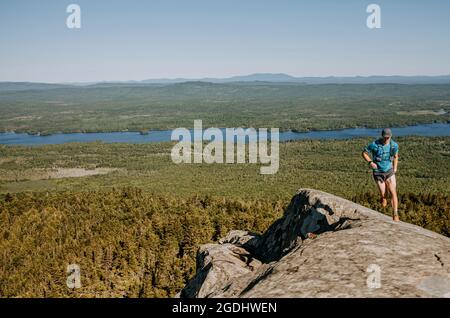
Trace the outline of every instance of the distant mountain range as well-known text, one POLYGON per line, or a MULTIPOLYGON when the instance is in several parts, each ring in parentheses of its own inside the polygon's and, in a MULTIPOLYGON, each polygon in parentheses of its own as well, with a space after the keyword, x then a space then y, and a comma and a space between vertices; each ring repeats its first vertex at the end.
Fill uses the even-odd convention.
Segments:
POLYGON ((235 76, 227 78, 212 78, 190 79, 185 78, 167 79, 151 79, 140 81, 135 81, 135 83, 155 83, 164 84, 185 82, 196 81, 218 83, 247 82, 264 82, 287 83, 320 84, 366 84, 385 83, 408 84, 450 84, 450 75, 436 76, 369 76, 365 77, 361 76, 349 77, 336 77, 332 76, 328 77, 296 77, 282 73, 259 73, 255 74, 239 76, 235 76))
POLYGON ((169 79, 165 78, 157 79, 150 79, 139 81, 113 81, 66 83, 54 84, 48 83, 26 82, 0 82, 0 92, 5 91, 40 90, 76 86, 102 86, 129 85, 172 84, 190 82, 215 83, 219 84, 234 83, 254 83, 303 84, 307 85, 332 84, 450 84, 450 75, 434 76, 369 76, 337 77, 333 76, 325 77, 296 77, 282 73, 258 73, 248 75, 236 76, 225 78, 200 78, 196 79, 188 78, 179 78, 169 79))
POLYGON ((281 73, 276 74, 270 73, 259 73, 255 74, 247 75, 228 77, 230 78, 211 78, 189 79, 185 78, 167 79, 151 79, 140 81, 142 83, 175 83, 197 81, 203 82, 220 83, 245 82, 253 82, 257 81, 264 82, 298 82, 298 78, 293 77, 289 75, 281 73))

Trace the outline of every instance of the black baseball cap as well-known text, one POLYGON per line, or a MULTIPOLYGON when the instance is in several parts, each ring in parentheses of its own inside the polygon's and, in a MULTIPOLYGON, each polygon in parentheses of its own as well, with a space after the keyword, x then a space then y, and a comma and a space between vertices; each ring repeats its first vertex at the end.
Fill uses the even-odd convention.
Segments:
POLYGON ((382 137, 392 137, 392 132, 390 128, 384 128, 382 131, 382 137))

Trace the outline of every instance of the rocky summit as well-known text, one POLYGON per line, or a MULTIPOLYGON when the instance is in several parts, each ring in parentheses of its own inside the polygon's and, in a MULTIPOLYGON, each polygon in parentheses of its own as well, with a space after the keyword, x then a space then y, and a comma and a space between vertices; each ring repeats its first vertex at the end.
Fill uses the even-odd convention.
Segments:
POLYGON ((207 244, 200 247, 197 256, 197 270, 195 276, 177 296, 184 298, 203 297, 393 297, 450 297, 450 239, 420 227, 405 223, 392 221, 390 217, 339 197, 313 189, 300 189, 292 199, 282 218, 273 223, 266 232, 261 235, 244 231, 232 231, 216 244, 207 244))

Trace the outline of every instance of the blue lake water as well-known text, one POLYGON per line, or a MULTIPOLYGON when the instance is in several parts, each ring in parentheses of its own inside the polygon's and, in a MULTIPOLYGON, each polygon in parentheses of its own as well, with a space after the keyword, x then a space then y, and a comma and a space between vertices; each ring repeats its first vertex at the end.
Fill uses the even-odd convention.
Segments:
MULTIPOLYGON (((172 130, 166 130, 162 131, 151 131, 146 135, 142 135, 137 132, 116 132, 94 133, 59 133, 47 136, 31 135, 24 133, 16 133, 12 132, 0 133, 0 144, 11 145, 34 145, 59 144, 71 142, 84 142, 101 141, 107 143, 119 142, 128 143, 146 143, 171 141, 171 136, 172 130)), ((348 129, 324 131, 296 132, 289 131, 285 132, 280 132, 280 141, 314 139, 321 139, 325 140, 334 139, 348 139, 362 137, 376 137, 380 135, 381 129, 361 128, 350 128, 348 129)), ((399 136, 450 136, 450 124, 440 123, 418 125, 396 128, 392 128, 394 137, 399 136)))

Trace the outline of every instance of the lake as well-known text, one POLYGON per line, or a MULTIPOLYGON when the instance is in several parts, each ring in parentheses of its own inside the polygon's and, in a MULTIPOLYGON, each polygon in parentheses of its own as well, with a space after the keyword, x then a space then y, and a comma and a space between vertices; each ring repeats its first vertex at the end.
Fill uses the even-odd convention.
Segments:
MULTIPOLYGON (((59 144, 71 142, 84 142, 101 141, 107 143, 119 142, 128 143, 140 143, 163 142, 170 141, 172 130, 164 130, 162 131, 151 131, 146 135, 142 135, 138 132, 115 132, 93 133, 58 133, 46 136, 32 135, 24 133, 18 133, 10 132, 0 133, 0 144, 11 145, 36 145, 59 144)), ((321 139, 325 140, 334 139, 348 139, 362 137, 376 137, 380 135, 381 129, 363 128, 350 128, 346 129, 325 131, 295 132, 290 131, 280 132, 280 141, 314 139, 321 139)), ((429 124, 392 128, 394 138, 398 136, 450 136, 450 124, 440 123, 429 124)))

